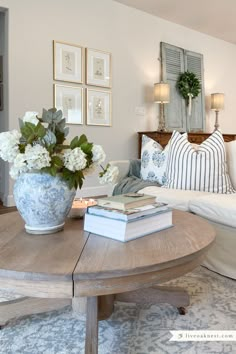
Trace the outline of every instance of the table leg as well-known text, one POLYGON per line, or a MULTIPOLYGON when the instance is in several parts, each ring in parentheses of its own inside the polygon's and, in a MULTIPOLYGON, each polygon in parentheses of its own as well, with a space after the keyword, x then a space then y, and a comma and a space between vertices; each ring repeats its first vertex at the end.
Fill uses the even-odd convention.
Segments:
POLYGON ((97 295, 92 297, 87 297, 87 308, 86 329, 86 333, 85 350, 85 354, 97 354, 98 352, 98 299, 97 295))

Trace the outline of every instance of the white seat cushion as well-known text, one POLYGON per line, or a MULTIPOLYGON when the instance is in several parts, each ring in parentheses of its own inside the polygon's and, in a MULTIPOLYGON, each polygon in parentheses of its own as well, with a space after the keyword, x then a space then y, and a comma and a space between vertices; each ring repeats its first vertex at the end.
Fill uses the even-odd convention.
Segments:
POLYGON ((210 193, 197 191, 181 190, 175 189, 168 189, 160 187, 152 186, 148 187, 146 187, 139 191, 139 192, 147 194, 156 196, 157 200, 158 201, 166 203, 171 207, 185 211, 189 211, 189 204, 190 200, 191 200, 210 193))
MULTIPOLYGON (((196 198, 191 198, 189 205, 190 210, 198 215, 218 223, 232 227, 236 227, 236 194, 225 195, 223 194, 209 194, 203 193, 205 194, 196 198)), ((236 238, 236 232, 235 235, 236 238)))

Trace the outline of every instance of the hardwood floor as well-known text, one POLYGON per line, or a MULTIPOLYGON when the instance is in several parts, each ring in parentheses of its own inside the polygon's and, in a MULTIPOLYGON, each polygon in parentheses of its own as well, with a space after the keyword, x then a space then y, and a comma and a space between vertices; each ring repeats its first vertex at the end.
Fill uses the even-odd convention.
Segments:
POLYGON ((2 202, 1 201, 0 199, 0 214, 3 214, 15 211, 17 210, 16 207, 7 207, 3 206, 2 202))

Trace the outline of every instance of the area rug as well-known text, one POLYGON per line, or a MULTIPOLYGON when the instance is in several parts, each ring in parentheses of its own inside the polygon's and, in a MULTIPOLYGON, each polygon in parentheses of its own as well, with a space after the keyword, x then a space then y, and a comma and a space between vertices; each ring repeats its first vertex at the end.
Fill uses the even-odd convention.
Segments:
MULTIPOLYGON (((213 354, 220 353, 236 354, 236 342, 170 342, 171 335, 169 330, 208 330, 236 330, 236 281, 223 277, 199 266, 195 271, 168 283, 186 288, 189 292, 191 297, 191 304, 186 315, 182 317, 175 308, 167 304, 138 306, 134 304, 116 303, 114 312, 110 319, 99 323, 99 354, 175 354, 179 353, 194 354, 213 354)), ((12 321, 0 331, 0 354, 84 354, 85 322, 72 313, 71 307, 67 307, 63 310, 49 312, 45 314, 29 316, 25 318, 12 321)), ((0 294, 0 301, 5 301, 10 295, 3 291, 0 294)))

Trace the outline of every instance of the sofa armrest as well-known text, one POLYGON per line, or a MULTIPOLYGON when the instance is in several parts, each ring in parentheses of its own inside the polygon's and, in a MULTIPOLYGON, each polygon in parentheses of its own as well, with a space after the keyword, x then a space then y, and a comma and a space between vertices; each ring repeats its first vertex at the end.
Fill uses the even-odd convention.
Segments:
POLYGON ((108 196, 111 196, 116 185, 118 183, 124 178, 128 175, 129 170, 130 166, 130 161, 128 160, 116 160, 112 161, 109 161, 109 164, 117 166, 119 170, 119 174, 118 178, 115 183, 108 186, 107 193, 108 196))
POLYGON ((116 160, 112 161, 109 161, 110 166, 111 165, 114 165, 118 167, 119 171, 119 175, 117 180, 116 183, 120 182, 121 180, 127 176, 129 171, 130 165, 130 160, 116 160))

